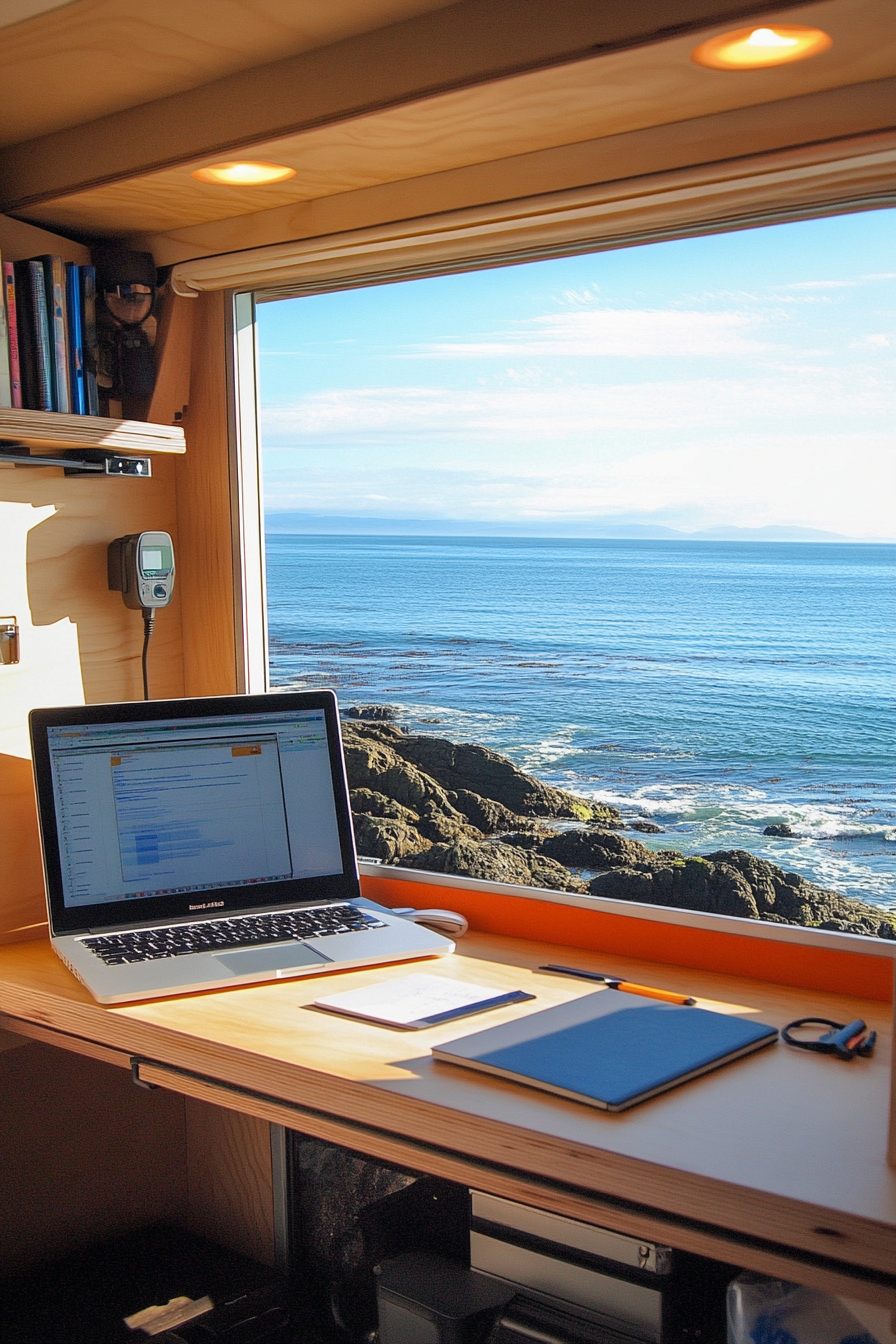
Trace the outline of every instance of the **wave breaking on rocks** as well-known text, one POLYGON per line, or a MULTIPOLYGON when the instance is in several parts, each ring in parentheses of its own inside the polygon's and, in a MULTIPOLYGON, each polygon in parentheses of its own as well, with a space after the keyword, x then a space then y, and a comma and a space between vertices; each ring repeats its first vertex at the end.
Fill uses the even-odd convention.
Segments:
POLYGON ((342 728, 358 854, 385 864, 476 879, 885 938, 896 939, 896 929, 883 910, 822 887, 742 850, 717 851, 700 857, 687 857, 673 849, 650 850, 638 841, 618 833, 626 828, 617 809, 549 786, 486 747, 425 735, 410 735, 394 723, 388 705, 354 708, 342 728))

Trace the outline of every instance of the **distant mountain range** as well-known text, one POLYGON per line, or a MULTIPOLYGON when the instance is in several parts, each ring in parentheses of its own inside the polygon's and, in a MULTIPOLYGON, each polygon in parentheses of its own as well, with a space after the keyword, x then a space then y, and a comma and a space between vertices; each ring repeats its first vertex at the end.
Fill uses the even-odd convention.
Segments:
POLYGON ((268 511, 265 518, 266 532, 274 534, 359 535, 384 536, 468 536, 615 539, 647 539, 691 541, 792 542, 853 542, 857 539, 842 534, 805 527, 776 525, 755 528, 723 526, 690 532, 661 525, 596 519, 567 523, 490 521, 457 519, 419 519, 352 516, 329 516, 287 511, 268 511))

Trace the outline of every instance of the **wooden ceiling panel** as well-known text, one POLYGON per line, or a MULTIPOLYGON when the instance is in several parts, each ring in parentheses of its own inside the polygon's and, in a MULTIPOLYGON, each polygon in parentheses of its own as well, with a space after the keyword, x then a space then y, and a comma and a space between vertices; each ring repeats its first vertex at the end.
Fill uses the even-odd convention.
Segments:
POLYGON ((86 233, 125 234, 183 228, 511 156, 725 112, 848 85, 857 85, 896 74, 896 8, 886 0, 823 0, 818 4, 777 12, 780 23, 792 18, 824 28, 835 39, 832 49, 814 60, 768 70, 732 73, 708 70, 691 63, 692 35, 456 91, 251 147, 251 156, 295 167, 297 177, 272 187, 236 188, 197 183, 189 174, 204 160, 85 191, 29 208, 30 219, 86 233))
POLYGON ((822 152, 829 145, 877 133, 891 122, 896 100, 895 77, 862 85, 860 98, 848 87, 593 140, 477 164, 180 229, 129 236, 129 246, 152 252, 159 266, 197 258, 315 238, 456 211, 630 180, 769 154, 795 146, 813 147, 822 152))
MULTIPOLYGON (((246 69, 55 132, 0 147, 0 208, 16 215, 38 203, 196 161, 201 156, 242 154, 246 147, 514 75, 553 67, 744 19, 745 12, 766 14, 775 9, 774 0, 626 0, 566 0, 558 7, 541 0, 460 0, 453 4, 326 45, 246 69)), ((67 74, 68 84, 93 86, 92 71, 73 64, 67 74)), ((788 0, 790 7, 810 0, 788 0)))
POLYGON ((0 144, 8 145, 193 88, 235 72, 306 51, 413 16, 446 7, 455 0, 151 0, 80 0, 3 29, 0 45, 0 144))

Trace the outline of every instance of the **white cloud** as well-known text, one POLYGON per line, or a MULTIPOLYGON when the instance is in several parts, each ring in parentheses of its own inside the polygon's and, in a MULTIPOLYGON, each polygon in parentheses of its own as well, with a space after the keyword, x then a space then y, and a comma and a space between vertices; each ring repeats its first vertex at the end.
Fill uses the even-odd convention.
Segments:
POLYGON ((539 316, 500 333, 474 341, 454 341, 419 347, 415 353, 418 358, 480 359, 498 357, 665 357, 714 358, 761 353, 771 347, 749 337, 762 323, 760 316, 738 311, 653 310, 593 308, 539 316))
POLYGON ((272 454, 266 472, 273 506, 325 513, 396 517, 552 522, 602 517, 656 521, 687 530, 721 524, 754 527, 779 524, 812 527, 863 537, 893 536, 892 500, 896 479, 896 457, 891 436, 880 433, 755 434, 735 431, 716 433, 699 443, 685 441, 669 446, 645 445, 623 459, 579 448, 561 451, 547 459, 541 450, 504 450, 485 459, 475 448, 446 462, 409 451, 399 457, 389 448, 351 454, 336 474, 328 451, 307 454, 298 480, 286 454, 272 454), (373 488, 388 494, 381 504, 371 501, 373 488))
POLYGON ((815 527, 857 535, 893 535, 891 499, 896 480, 891 438, 856 434, 784 436, 768 434, 759 436, 740 436, 649 452, 607 466, 600 480, 554 480, 541 494, 541 506, 547 513, 571 511, 613 513, 636 509, 699 526, 722 522, 742 526, 762 526, 782 523, 815 527))
POLYGON ((886 334, 870 334, 850 342, 851 348, 866 349, 878 349, 891 347, 891 340, 886 334))
POLYGON ((557 443, 567 438, 582 439, 615 432, 663 432, 737 426, 752 421, 787 423, 801 429, 808 417, 817 416, 827 423, 839 416, 867 423, 875 416, 896 413, 896 388, 860 367, 818 377, 816 370, 790 369, 749 379, 697 379, 615 384, 536 387, 515 383, 511 387, 454 389, 431 387, 362 388, 314 393, 292 406, 264 409, 261 420, 266 448, 312 446, 323 443, 352 445, 415 440, 420 443, 448 440, 459 444, 468 439, 557 443))
POLYGON ((793 282, 788 284, 775 286, 776 290, 808 290, 853 288, 872 283, 892 280, 896 279, 896 272, 871 274, 849 279, 827 279, 793 282))

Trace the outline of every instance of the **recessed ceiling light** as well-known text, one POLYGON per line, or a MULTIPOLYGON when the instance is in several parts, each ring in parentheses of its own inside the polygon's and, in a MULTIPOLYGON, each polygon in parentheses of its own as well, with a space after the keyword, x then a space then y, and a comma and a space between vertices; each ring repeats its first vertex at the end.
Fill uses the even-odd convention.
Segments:
POLYGON ((832 39, 827 33, 815 28, 790 25, 779 25, 774 27, 746 28, 730 31, 712 38, 695 48, 691 55, 693 62, 710 68, 726 70, 747 70, 779 65, 808 58, 821 53, 831 47, 832 39))
POLYGON ((277 183, 295 176, 295 170, 286 166, 264 162, 245 162, 241 161, 215 164, 194 171, 191 176, 200 181, 217 184, 246 186, 277 183))

